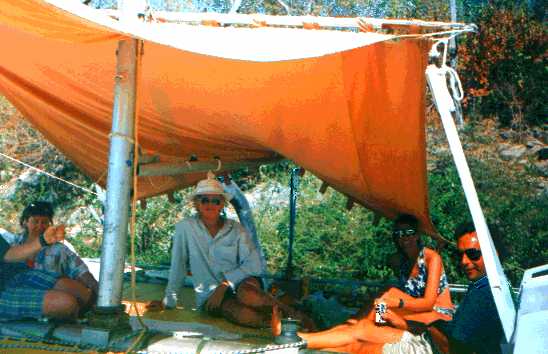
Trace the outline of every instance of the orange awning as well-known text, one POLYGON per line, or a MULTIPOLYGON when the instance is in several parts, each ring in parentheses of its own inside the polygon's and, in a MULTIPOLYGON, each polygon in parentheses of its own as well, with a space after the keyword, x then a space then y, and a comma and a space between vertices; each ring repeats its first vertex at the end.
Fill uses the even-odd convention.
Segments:
MULTIPOLYGON (((424 116, 425 84, 424 74, 430 42, 419 38, 394 39, 390 35, 319 30, 260 28, 232 28, 161 24, 144 24, 129 28, 76 2, 61 9, 58 1, 32 0, 0 0, 0 33, 3 49, 0 58, 0 90, 44 136, 92 178, 104 186, 112 113, 117 41, 127 35, 144 40, 144 46, 138 95, 140 144, 143 152, 160 156, 161 161, 186 160, 193 154, 203 161, 219 157, 222 162, 273 160, 280 155, 292 160, 346 195, 388 217, 404 212, 416 215, 427 232, 433 233, 428 210, 424 116)), ((191 185, 203 174, 139 178, 139 198, 152 196, 191 185)))

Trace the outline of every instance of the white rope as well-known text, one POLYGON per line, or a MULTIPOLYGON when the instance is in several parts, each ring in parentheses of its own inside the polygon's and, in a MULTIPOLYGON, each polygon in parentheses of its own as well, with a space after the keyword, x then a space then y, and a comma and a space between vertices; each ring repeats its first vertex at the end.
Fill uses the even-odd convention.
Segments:
POLYGON ((396 35, 392 38, 394 39, 401 38, 416 37, 414 38, 431 37, 438 37, 444 35, 450 35, 447 37, 442 38, 433 46, 435 46, 441 42, 448 41, 454 38, 463 33, 467 33, 472 31, 468 29, 459 29, 457 30, 450 30, 438 32, 418 34, 408 34, 396 35))
POLYGON ((20 164, 31 169, 55 179, 68 184, 78 189, 80 189, 86 192, 99 196, 98 193, 86 188, 73 183, 69 181, 65 180, 50 173, 30 165, 26 163, 9 156, 4 154, 0 152, 0 156, 2 156, 12 161, 20 164))
POLYGON ((442 70, 445 76, 449 73, 449 81, 451 88, 451 95, 455 101, 462 101, 464 94, 461 81, 458 74, 455 69, 447 65, 447 56, 449 45, 449 41, 459 34, 456 33, 451 36, 439 39, 433 46, 429 54, 432 57, 438 57, 440 54, 438 50, 438 46, 443 43, 443 53, 441 53, 442 57, 439 69, 442 70))
POLYGON ((461 81, 455 69, 451 67, 447 67, 447 71, 450 75, 450 82, 452 93, 453 98, 458 101, 462 101, 464 94, 461 81))

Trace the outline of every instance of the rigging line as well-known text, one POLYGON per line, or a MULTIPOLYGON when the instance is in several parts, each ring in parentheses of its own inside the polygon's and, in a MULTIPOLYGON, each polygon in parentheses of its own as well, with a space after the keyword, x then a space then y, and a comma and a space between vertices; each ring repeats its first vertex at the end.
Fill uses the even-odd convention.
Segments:
POLYGON ((2 156, 12 161, 20 164, 26 167, 48 176, 55 179, 68 184, 76 188, 95 195, 98 196, 98 193, 95 192, 87 188, 78 185, 69 181, 63 179, 50 173, 33 166, 14 158, 4 154, 0 152, 0 156, 2 156))
POLYGON ((141 314, 137 305, 136 294, 136 272, 135 268, 136 262, 135 246, 136 228, 136 206, 138 194, 138 178, 137 171, 139 160, 139 108, 140 106, 139 93, 142 69, 142 58, 144 50, 144 41, 140 40, 136 44, 137 48, 135 62, 136 67, 134 93, 135 100, 133 121, 134 127, 132 140, 134 140, 132 182, 133 191, 131 199, 130 239, 131 279, 131 307, 135 310, 141 329, 139 336, 132 342, 126 352, 133 352, 134 348, 139 344, 149 329, 144 322, 141 314))

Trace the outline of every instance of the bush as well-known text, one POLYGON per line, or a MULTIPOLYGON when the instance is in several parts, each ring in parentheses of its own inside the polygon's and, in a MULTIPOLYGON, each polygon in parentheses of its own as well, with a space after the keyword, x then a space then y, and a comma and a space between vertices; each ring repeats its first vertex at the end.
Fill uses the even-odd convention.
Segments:
MULTIPOLYGON (((545 214, 548 207, 548 195, 537 191, 535 183, 523 172, 512 171, 504 164, 495 160, 482 160, 469 156, 468 159, 482 208, 488 222, 494 223, 502 233, 504 244, 509 248, 510 254, 503 264, 507 275, 514 285, 518 285, 524 269, 548 263, 548 248, 546 242, 548 238, 548 219, 545 214)), ((450 155, 438 156, 434 169, 429 174, 432 219, 440 232, 449 239, 453 239, 453 231, 459 223, 471 220, 457 172, 450 155)), ((450 258, 450 252, 443 251, 444 263, 451 281, 465 282, 464 276, 459 273, 454 260, 450 258)))
POLYGON ((475 34, 470 34, 459 48, 459 56, 461 76, 469 98, 465 99, 464 104, 469 113, 476 114, 485 117, 496 116, 502 125, 524 130, 526 125, 534 126, 544 123, 547 115, 545 101, 548 94, 548 88, 546 84, 547 53, 546 28, 543 23, 529 14, 526 7, 512 2, 503 2, 507 6, 490 4, 481 8, 475 20, 480 30, 475 34))

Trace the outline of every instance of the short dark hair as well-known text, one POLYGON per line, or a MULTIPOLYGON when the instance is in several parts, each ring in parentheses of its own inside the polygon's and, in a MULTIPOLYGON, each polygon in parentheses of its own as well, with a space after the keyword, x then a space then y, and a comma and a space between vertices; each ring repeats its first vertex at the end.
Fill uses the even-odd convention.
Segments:
MULTIPOLYGON (((494 223, 488 223, 488 228, 496 250, 497 250, 499 257, 501 261, 507 258, 509 254, 509 250, 504 239, 500 230, 494 223)), ((454 236, 456 241, 457 241, 466 234, 477 231, 473 222, 465 222, 458 225, 455 230, 454 236)))
POLYGON ((412 215, 408 214, 401 214, 394 220, 394 225, 399 224, 407 224, 414 228, 416 231, 418 228, 418 221, 416 217, 412 215))
POLYGON ((23 226, 24 222, 26 222, 30 217, 35 216, 45 216, 52 220, 54 215, 54 210, 53 206, 50 202, 44 201, 36 201, 29 204, 23 211, 20 218, 20 225, 23 226))

